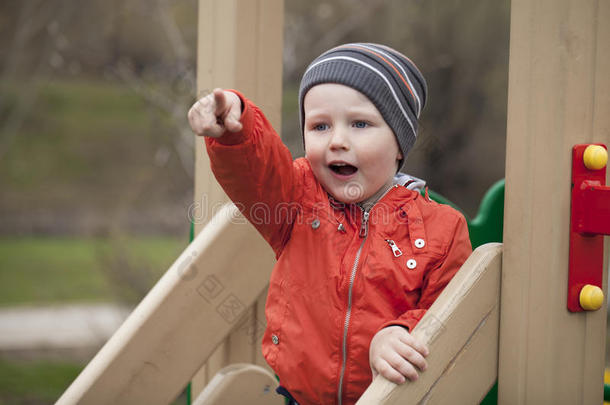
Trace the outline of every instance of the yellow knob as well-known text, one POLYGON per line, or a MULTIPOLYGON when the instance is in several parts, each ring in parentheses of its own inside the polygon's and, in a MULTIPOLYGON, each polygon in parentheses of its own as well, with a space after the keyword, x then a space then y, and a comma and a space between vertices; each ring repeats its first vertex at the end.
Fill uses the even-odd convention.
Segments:
POLYGON ((583 156, 583 160, 586 167, 590 170, 598 170, 602 169, 606 166, 608 159, 608 155, 607 150, 603 147, 599 145, 589 145, 585 150, 583 156))
POLYGON ((590 311, 597 310, 602 307, 604 297, 603 292, 598 286, 587 284, 581 289, 580 296, 580 304, 583 309, 590 311))

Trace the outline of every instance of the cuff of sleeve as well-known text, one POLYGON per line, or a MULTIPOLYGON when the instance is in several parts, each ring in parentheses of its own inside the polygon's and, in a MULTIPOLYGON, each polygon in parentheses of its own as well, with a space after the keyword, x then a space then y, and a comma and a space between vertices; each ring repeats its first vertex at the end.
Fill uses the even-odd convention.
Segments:
POLYGON ((390 326, 401 326, 406 328, 410 332, 412 331, 423 316, 425 315, 426 311, 425 309, 417 309, 415 310, 411 310, 404 318, 392 320, 385 323, 378 329, 380 330, 390 326))
POLYGON ((230 91, 236 94, 240 98, 242 107, 242 113, 240 119, 242 126, 242 130, 238 132, 232 132, 226 131, 223 135, 218 138, 206 138, 206 142, 209 144, 234 145, 243 143, 247 137, 247 134, 251 134, 254 126, 254 112, 250 105, 250 102, 243 94, 236 90, 230 89, 225 90, 230 91))

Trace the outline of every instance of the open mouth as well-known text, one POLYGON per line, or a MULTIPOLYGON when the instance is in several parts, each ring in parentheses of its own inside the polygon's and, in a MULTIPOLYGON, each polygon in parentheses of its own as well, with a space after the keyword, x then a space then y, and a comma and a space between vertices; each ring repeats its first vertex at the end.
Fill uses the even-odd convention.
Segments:
POLYGON ((358 169, 354 166, 346 163, 334 163, 329 165, 329 168, 334 172, 340 175, 346 176, 354 174, 358 169))

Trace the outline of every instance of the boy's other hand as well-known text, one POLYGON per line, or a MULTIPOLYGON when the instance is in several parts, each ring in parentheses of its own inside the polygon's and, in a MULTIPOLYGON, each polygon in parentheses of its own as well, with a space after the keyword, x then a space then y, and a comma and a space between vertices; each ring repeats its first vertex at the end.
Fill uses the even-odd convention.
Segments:
POLYGON ((237 132, 242 129, 242 125, 240 121, 241 113, 241 99, 235 93, 217 88, 210 94, 197 101, 191 108, 188 113, 188 118, 192 129, 197 135, 217 138, 223 135, 226 131, 233 132, 237 132))
POLYGON ((428 367, 425 358, 429 353, 429 349, 423 344, 417 341, 407 330, 401 326, 389 326, 377 332, 371 341, 369 357, 373 378, 380 374, 387 379, 397 384, 401 384, 405 382, 405 377, 413 381, 418 380, 418 369, 423 371, 428 367))

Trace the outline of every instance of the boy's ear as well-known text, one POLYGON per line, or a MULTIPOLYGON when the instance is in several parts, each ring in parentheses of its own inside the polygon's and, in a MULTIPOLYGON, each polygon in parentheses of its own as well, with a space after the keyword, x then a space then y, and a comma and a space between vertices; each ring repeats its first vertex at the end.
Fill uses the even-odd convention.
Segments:
POLYGON ((396 163, 397 167, 397 171, 401 170, 400 169, 400 161, 404 160, 403 159, 403 155, 401 151, 399 150, 397 154, 396 163))

